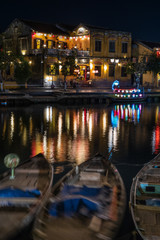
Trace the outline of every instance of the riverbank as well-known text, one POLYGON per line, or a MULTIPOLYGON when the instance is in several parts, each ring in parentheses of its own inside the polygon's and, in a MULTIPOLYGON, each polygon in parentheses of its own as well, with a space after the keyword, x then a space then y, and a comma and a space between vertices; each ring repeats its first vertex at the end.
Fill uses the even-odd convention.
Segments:
POLYGON ((116 101, 125 103, 132 102, 142 101, 151 102, 156 102, 156 103, 160 102, 160 89, 159 91, 154 89, 149 91, 145 91, 144 94, 144 98, 141 98, 132 100, 128 99, 129 100, 123 99, 115 99, 114 96, 113 92, 108 88, 83 88, 75 90, 76 89, 68 89, 65 91, 62 89, 53 89, 53 90, 45 88, 34 88, 32 89, 25 89, 11 90, 7 90, 3 92, 0 92, 0 105, 3 106, 9 105, 10 106, 24 106, 32 104, 43 103, 54 103, 70 105, 73 104, 110 104, 116 102, 116 101))

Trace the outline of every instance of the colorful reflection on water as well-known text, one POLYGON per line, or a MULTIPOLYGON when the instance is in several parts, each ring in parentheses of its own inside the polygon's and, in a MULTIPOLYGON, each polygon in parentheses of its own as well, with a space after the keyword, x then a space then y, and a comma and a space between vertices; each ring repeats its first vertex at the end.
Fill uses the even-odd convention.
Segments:
POLYGON ((155 116, 155 125, 153 129, 152 140, 152 151, 156 153, 154 154, 158 154, 159 153, 160 145, 160 107, 158 106, 156 107, 155 116))
POLYGON ((141 104, 119 104, 108 107, 75 107, 71 108, 39 105, 28 108, 2 108, 0 114, 0 131, 1 137, 0 142, 1 150, 0 157, 3 158, 7 154, 11 152, 19 153, 20 157, 26 159, 39 153, 43 153, 50 162, 68 160, 73 162, 75 161, 79 164, 87 159, 95 153, 100 152, 106 156, 111 149, 115 151, 128 151, 128 146, 134 143, 133 149, 137 150, 141 144, 141 149, 145 148, 146 140, 152 149, 152 154, 159 152, 160 146, 160 107, 158 106, 149 107, 141 104))

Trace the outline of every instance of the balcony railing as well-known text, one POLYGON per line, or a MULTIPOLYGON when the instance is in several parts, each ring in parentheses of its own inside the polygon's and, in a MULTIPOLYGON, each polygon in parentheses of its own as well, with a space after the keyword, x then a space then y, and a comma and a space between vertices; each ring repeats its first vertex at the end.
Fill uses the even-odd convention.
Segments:
MULTIPOLYGON (((73 49, 51 49, 45 48, 47 49, 33 49, 31 50, 31 54, 37 55, 38 54, 42 54, 42 53, 47 55, 62 56, 68 56, 72 55, 73 49)), ((75 52, 77 57, 89 57, 89 51, 85 51, 81 50, 83 51, 76 49, 74 49, 75 52)))
POLYGON ((30 53, 31 51, 31 54, 35 55, 40 54, 42 54, 43 50, 44 49, 31 49, 30 53))
POLYGON ((82 51, 78 50, 77 52, 77 56, 80 57, 89 57, 89 51, 82 51))

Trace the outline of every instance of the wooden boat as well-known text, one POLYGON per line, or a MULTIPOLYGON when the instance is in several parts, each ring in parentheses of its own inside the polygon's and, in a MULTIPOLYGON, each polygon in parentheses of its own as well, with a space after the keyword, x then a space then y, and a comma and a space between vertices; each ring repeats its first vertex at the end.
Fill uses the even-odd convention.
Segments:
POLYGON ((100 154, 96 154, 94 157, 74 168, 55 185, 52 190, 52 196, 46 208, 41 211, 34 224, 33 237, 34 240, 43 239, 66 240, 78 240, 83 239, 87 240, 102 239, 114 239, 118 232, 124 215, 126 203, 126 194, 123 181, 118 171, 114 165, 100 154))
POLYGON ((131 213, 136 229, 142 238, 142 239, 147 240, 156 240, 160 239, 160 154, 159 154, 151 161, 144 166, 139 172, 133 180, 130 193, 130 207, 131 213))
POLYGON ((14 238, 19 234, 27 227, 32 223, 36 215, 48 199, 50 192, 52 184, 53 176, 53 168, 47 161, 42 154, 39 154, 26 161, 22 164, 15 168, 15 179, 10 179, 8 172, 2 175, 0 179, 0 240, 4 240, 14 238))

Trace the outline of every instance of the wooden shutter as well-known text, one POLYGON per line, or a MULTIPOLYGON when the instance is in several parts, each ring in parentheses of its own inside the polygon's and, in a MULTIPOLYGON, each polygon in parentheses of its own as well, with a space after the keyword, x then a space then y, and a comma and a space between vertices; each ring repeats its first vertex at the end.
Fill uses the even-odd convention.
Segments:
POLYGON ((36 39, 34 39, 34 49, 37 49, 37 46, 36 39))
POLYGON ((44 40, 41 40, 41 49, 42 49, 44 44, 44 40))

